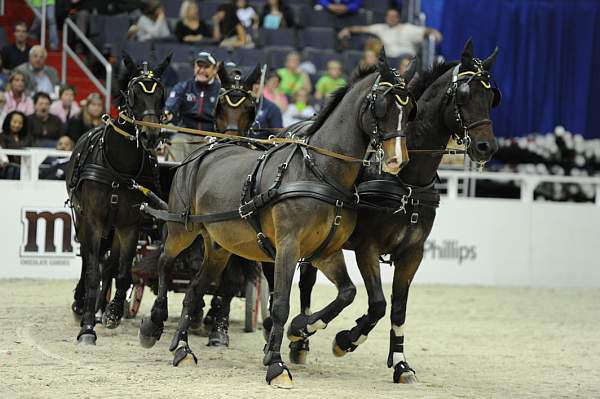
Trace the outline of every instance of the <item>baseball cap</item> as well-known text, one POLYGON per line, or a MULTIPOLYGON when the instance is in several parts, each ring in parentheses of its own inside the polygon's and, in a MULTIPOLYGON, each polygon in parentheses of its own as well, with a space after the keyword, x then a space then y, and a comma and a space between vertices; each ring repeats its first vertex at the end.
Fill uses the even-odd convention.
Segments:
POLYGON ((212 65, 216 65, 216 60, 213 55, 208 52, 202 51, 197 54, 195 58, 195 63, 201 62, 212 65))

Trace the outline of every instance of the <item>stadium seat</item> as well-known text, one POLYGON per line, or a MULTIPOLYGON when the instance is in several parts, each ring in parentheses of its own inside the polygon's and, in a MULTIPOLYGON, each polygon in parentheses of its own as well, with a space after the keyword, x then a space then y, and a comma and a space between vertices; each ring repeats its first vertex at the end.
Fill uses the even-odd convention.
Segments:
POLYGON ((6 33, 4 27, 0 27, 0 48, 5 46, 5 45, 9 44, 6 33))
POLYGON ((363 7, 365 9, 376 11, 381 11, 385 12, 389 6, 388 2, 380 0, 364 0, 363 7))
POLYGON ((275 69, 283 67, 288 53, 295 51, 297 50, 293 47, 287 46, 279 46, 275 47, 268 47, 264 49, 265 51, 266 57, 265 57, 268 61, 268 65, 269 69, 275 69))
POLYGON ((119 55, 124 41, 127 39, 127 35, 131 22, 130 18, 128 14, 120 14, 116 15, 98 15, 90 19, 90 36, 97 47, 101 49, 107 46, 111 46, 113 55, 119 55))
POLYGON ((181 5, 183 2, 183 0, 171 0, 163 2, 165 9, 165 14, 167 18, 179 18, 179 14, 181 5))
POLYGON ((139 62, 148 57, 152 50, 152 46, 150 42, 125 41, 123 45, 122 50, 127 52, 131 57, 134 61, 139 62))
POLYGON ((336 45, 335 31, 333 28, 321 27, 308 27, 303 29, 298 32, 299 44, 299 48, 310 47, 320 48, 327 49, 334 49, 336 45))
POLYGON ((232 54, 232 61, 241 66, 253 66, 258 63, 262 64, 266 62, 265 53, 264 49, 236 49, 232 54))
POLYGON ((296 47, 296 34, 294 29, 286 28, 281 29, 260 29, 259 34, 259 44, 263 46, 287 46, 296 47))
POLYGON ((362 57, 362 51, 354 50, 348 50, 343 53, 344 63, 343 61, 344 68, 346 73, 349 73, 359 64, 362 57))
POLYGON ((328 27, 336 27, 336 22, 335 17, 326 11, 321 11, 315 10, 311 8, 305 8, 304 13, 303 22, 304 20, 303 26, 328 27))
POLYGON ((361 26, 368 25, 370 21, 371 17, 371 12, 362 9, 355 13, 350 15, 339 17, 337 19, 337 23, 336 27, 340 28, 352 26, 361 26))
POLYGON ((217 12, 219 6, 225 3, 221 1, 208 1, 200 1, 198 4, 199 8, 199 12, 200 18, 206 21, 210 21, 211 17, 217 12))
POLYGON ((177 75, 178 79, 180 82, 185 80, 190 79, 193 77, 194 73, 193 65, 191 63, 185 62, 181 62, 183 63, 173 63, 172 65, 177 75))
POLYGON ((315 66, 318 71, 326 70, 326 66, 328 61, 334 59, 338 60, 343 63, 343 58, 341 54, 337 53, 333 50, 329 49, 324 49, 310 48, 304 48, 303 55, 303 61, 311 61, 315 66))
POLYGON ((296 26, 300 28, 305 26, 306 25, 303 19, 304 15, 305 15, 307 6, 303 4, 298 4, 294 3, 296 4, 289 4, 290 9, 291 8, 294 18, 294 22, 296 26))

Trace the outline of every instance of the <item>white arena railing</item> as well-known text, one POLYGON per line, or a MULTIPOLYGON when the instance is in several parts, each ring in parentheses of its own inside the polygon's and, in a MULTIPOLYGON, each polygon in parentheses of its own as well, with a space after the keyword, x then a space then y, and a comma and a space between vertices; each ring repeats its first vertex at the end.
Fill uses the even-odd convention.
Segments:
MULTIPOLYGON (((425 257, 415 279, 417 283, 499 286, 567 287, 600 287, 600 269, 598 265, 598 238, 600 234, 600 177, 549 176, 507 173, 477 172, 458 170, 440 170, 439 174, 447 194, 443 195, 433 229, 425 246, 425 257), (534 190, 542 182, 588 185, 594 187, 595 199, 593 203, 534 201, 534 190), (521 188, 520 199, 484 198, 473 197, 472 183, 483 179, 504 182, 511 181, 518 182, 521 188)), ((69 157, 69 152, 37 148, 20 150, 0 150, 0 154, 21 156, 21 180, 0 180, 0 221, 0 252, 4 256, 0 266, 0 278, 78 278, 81 264, 72 226, 70 209, 65 206, 67 195, 64 181, 39 180, 39 167, 46 157, 69 157)), ((362 282, 352 252, 345 252, 349 273, 355 282, 362 282)), ((382 264, 381 273, 383 281, 389 284, 393 278, 393 268, 382 264)))

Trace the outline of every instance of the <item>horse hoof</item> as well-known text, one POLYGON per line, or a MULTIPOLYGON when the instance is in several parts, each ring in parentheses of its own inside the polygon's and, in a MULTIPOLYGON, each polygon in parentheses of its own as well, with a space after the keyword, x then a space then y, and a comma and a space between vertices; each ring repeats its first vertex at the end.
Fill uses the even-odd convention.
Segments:
POLYGON ((308 352, 303 350, 295 350, 291 349, 289 355, 290 362, 294 364, 305 365, 307 362, 307 358, 308 352))
POLYGON ((289 346, 290 350, 289 355, 290 362, 295 364, 299 364, 303 365, 307 363, 307 357, 309 350, 309 341, 310 340, 306 339, 301 341, 291 342, 289 346))
POLYGON ((174 354, 173 365, 175 367, 195 367, 197 364, 197 358, 188 346, 181 346, 176 350, 174 354))
POLYGON ((266 379, 269 385, 276 388, 289 389, 293 388, 292 378, 291 374, 286 366, 282 362, 278 362, 272 364, 268 367, 266 379))
POLYGON ((404 361, 400 361, 394 368, 393 379, 394 383, 409 384, 413 384, 418 382, 415 371, 404 361))
POLYGON ((414 373, 409 371, 410 372, 405 372, 400 375, 399 382, 397 383, 406 384, 414 384, 418 382, 418 381, 415 374, 414 373))
POLYGON ((207 346, 212 347, 228 347, 229 343, 229 339, 228 336, 209 336, 207 346))
POLYGON ((154 346, 156 342, 160 339, 162 332, 163 327, 155 324, 150 318, 146 319, 142 319, 138 332, 138 336, 141 346, 145 348, 150 348, 154 346))
POLYGON ((94 334, 81 334, 77 339, 79 345, 83 345, 87 346, 92 345, 96 345, 96 335, 94 334))
POLYGON ((307 327, 309 319, 309 316, 302 314, 298 314, 292 321, 288 327, 287 336, 289 340, 293 342, 302 340, 311 334, 307 332, 307 327))
POLYGON ((336 341, 335 342, 335 338, 332 345, 332 352, 335 357, 342 357, 346 355, 348 353, 341 348, 340 348, 336 341))
POLYGON ((109 329, 113 329, 117 328, 120 324, 121 320, 120 318, 114 318, 107 312, 105 312, 102 316, 102 323, 105 327, 109 329))

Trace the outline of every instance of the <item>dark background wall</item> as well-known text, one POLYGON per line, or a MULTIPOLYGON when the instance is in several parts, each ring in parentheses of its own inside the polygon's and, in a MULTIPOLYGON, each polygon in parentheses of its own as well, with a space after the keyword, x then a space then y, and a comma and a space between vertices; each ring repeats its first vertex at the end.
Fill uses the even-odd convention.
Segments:
POLYGON ((600 0, 422 0, 423 9, 428 15, 427 24, 437 28, 445 35, 439 51, 448 59, 458 59, 467 37, 473 37, 476 55, 486 58, 497 44, 501 49, 493 73, 503 93, 503 105, 493 113, 496 134, 505 137, 517 136, 532 132, 548 132, 558 125, 563 125, 569 130, 589 138, 600 138, 600 0))

